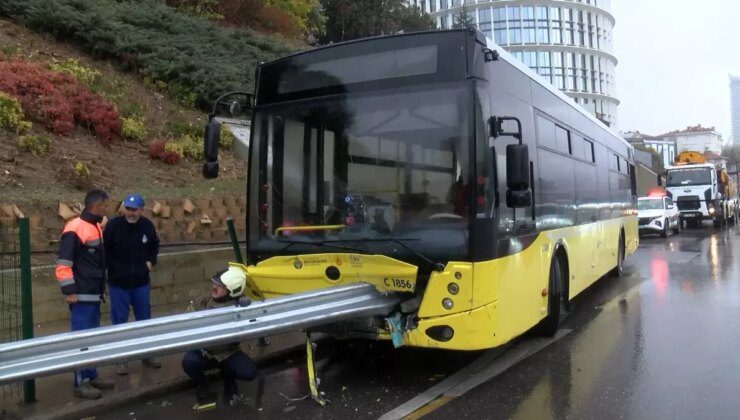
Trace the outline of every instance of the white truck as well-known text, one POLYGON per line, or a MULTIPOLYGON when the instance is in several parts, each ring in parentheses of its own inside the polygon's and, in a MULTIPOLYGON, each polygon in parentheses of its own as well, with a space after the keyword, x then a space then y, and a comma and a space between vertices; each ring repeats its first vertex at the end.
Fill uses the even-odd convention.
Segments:
POLYGON ((689 151, 680 153, 676 159, 676 165, 666 167, 666 194, 673 199, 679 211, 682 224, 694 227, 699 226, 703 220, 712 220, 715 227, 721 227, 724 222, 731 220, 734 216, 735 207, 730 197, 729 178, 726 171, 707 161, 701 153, 689 151))
POLYGON ((657 233, 664 237, 668 237, 670 231, 677 235, 681 230, 681 223, 678 211, 671 198, 666 196, 662 194, 651 194, 645 197, 639 197, 637 205, 638 213, 638 226, 640 235, 651 233, 657 233))

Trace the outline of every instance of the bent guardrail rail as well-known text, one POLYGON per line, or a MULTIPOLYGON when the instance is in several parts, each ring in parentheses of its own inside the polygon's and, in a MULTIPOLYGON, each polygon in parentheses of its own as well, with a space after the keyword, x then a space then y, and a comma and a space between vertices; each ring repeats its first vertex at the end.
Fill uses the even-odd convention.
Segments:
POLYGON ((401 302, 397 296, 382 294, 370 284, 359 283, 354 285, 334 287, 254 303, 244 307, 237 306, 183 314, 88 330, 54 335, 0 345, 0 384, 89 367, 107 365, 122 361, 158 356, 208 346, 250 339, 362 317, 387 315, 401 302))

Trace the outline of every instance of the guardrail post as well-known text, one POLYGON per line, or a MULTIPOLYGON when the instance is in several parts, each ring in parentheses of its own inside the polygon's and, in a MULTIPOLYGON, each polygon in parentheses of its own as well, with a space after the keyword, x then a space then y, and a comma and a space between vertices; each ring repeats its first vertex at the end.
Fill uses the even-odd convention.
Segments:
MULTIPOLYGON (((28 218, 20 218, 18 224, 19 228, 20 252, 21 293, 22 323, 22 339, 28 339, 33 338, 33 310, 32 287, 31 260, 30 225, 28 218)), ((24 382, 24 402, 27 404, 36 401, 35 384, 35 380, 29 380, 24 382)))
POLYGON ((235 230, 234 223, 232 218, 227 218, 226 222, 230 239, 234 250, 235 261, 240 264, 244 264, 244 262, 239 244, 238 237, 235 230))

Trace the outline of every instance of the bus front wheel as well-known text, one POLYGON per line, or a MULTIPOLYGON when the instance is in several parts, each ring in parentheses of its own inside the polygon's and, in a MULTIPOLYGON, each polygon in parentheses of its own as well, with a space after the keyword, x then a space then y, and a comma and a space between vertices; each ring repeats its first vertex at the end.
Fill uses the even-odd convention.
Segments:
POLYGON ((548 314, 540 323, 538 329, 541 335, 551 337, 555 335, 558 329, 560 319, 562 298, 563 270, 561 265, 561 261, 556 254, 552 259, 549 276, 548 293, 548 314))

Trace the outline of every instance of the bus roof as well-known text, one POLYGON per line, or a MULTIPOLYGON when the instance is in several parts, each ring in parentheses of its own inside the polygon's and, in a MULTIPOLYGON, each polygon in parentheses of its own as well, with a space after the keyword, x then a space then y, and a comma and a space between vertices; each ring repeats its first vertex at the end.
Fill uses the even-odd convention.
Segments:
POLYGON ((583 107, 574 102, 573 98, 566 95, 552 84, 548 82, 537 73, 488 37, 486 38, 489 48, 495 49, 499 54, 499 56, 555 95, 560 99, 566 102, 575 110, 588 118, 602 129, 610 134, 614 138, 631 148, 633 146, 611 128, 606 125, 583 107))
MULTIPOLYGON (((476 29, 476 37, 482 40, 486 40, 487 47, 494 49, 498 52, 500 57, 546 89, 571 106, 571 108, 583 115, 613 137, 631 149, 634 147, 611 128, 607 126, 584 108, 574 102, 574 100, 566 95, 499 45, 476 29)), ((467 31, 467 29, 449 29, 443 30, 422 31, 362 38, 327 45, 307 50, 301 51, 266 62, 260 63, 260 66, 273 64, 299 56, 340 46, 371 41, 372 40, 399 37, 415 36, 423 34, 460 32, 467 31)))

